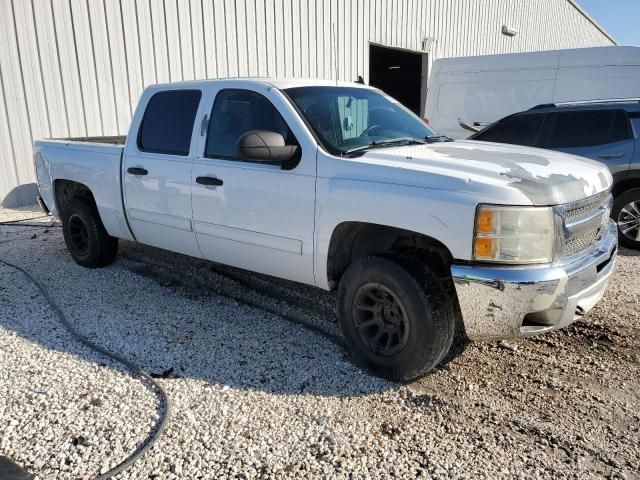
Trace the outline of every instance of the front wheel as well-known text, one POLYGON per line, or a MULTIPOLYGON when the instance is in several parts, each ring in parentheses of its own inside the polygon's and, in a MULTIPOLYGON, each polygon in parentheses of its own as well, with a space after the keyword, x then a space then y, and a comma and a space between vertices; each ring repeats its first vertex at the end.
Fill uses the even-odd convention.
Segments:
POLYGON ((425 266, 406 260, 392 260, 385 257, 372 256, 359 259, 348 268, 340 282, 338 297, 339 320, 342 331, 347 343, 354 353, 363 359, 382 375, 394 381, 403 381, 413 379, 434 368, 448 352, 454 336, 453 299, 449 298, 437 277, 425 266))
POLYGON ((640 249, 640 188, 636 188, 625 191, 615 198, 611 214, 612 219, 617 223, 619 235, 619 240, 620 244, 628 248, 635 249, 640 249))

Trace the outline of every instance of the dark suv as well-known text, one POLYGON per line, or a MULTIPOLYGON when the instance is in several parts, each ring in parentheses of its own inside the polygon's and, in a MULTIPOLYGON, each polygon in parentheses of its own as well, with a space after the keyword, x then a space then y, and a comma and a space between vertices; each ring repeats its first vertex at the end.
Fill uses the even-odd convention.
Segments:
POLYGON ((537 106, 527 111, 508 116, 470 137, 473 140, 514 144, 556 150, 586 157, 603 162, 611 169, 614 181, 613 189, 614 203, 611 214, 618 226, 620 243, 630 248, 640 249, 640 102, 626 100, 563 104, 547 104, 537 106))

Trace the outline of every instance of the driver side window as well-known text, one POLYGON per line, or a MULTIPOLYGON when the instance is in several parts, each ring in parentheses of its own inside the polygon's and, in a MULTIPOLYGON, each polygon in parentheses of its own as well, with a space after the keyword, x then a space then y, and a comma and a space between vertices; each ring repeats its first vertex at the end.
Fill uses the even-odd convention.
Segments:
POLYGON ((277 110, 269 100, 260 94, 248 90, 226 89, 219 92, 216 96, 209 123, 205 152, 205 157, 241 160, 247 160, 238 153, 238 139, 247 132, 257 130, 266 130, 281 134, 287 145, 294 145, 298 144, 287 124, 277 110))

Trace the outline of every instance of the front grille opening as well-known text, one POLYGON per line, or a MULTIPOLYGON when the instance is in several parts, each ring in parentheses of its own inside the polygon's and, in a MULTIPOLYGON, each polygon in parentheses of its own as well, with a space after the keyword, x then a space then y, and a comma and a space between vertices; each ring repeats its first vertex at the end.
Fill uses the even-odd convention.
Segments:
POLYGON ((605 260, 599 264, 597 265, 596 269, 597 273, 599 273, 611 262, 614 257, 618 247, 614 247, 610 256, 605 260))
POLYGON ((608 191, 607 191, 579 201, 564 205, 562 208, 563 224, 565 231, 565 240, 561 250, 563 257, 568 258, 578 255, 586 251, 591 247, 598 243, 606 232, 606 220, 609 215, 611 197, 608 191), (598 212, 601 212, 601 216, 594 215, 598 212), (573 234, 576 230, 579 232, 577 235, 573 234))
POLYGON ((574 203, 573 206, 568 208, 565 214, 565 219, 568 223, 578 219, 586 217, 594 213, 599 209, 606 205, 609 199, 609 192, 607 191, 574 203))
POLYGON ((564 250, 563 252, 566 257, 570 257, 579 253, 583 251, 595 243, 599 236, 601 228, 597 228, 566 242, 564 246, 564 250))
POLYGON ((563 311, 561 308, 554 308, 538 312, 533 312, 526 314, 524 318, 522 323, 522 327, 551 326, 556 324, 560 321, 563 311))

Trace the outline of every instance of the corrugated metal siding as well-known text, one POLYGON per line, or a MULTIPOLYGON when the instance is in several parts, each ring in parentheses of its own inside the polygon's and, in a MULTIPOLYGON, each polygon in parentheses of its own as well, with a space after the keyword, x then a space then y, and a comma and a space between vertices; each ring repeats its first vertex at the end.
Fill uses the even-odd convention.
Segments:
POLYGON ((425 35, 437 39, 429 58, 608 45, 613 42, 567 0, 263 0, 0 0, 0 201, 5 207, 33 200, 33 189, 18 187, 34 181, 31 147, 34 138, 125 134, 138 98, 146 84, 194 79, 234 76, 318 77, 354 80, 359 75, 368 78, 368 42, 418 50, 425 35), (521 31, 514 39, 500 34, 503 23, 521 31))

